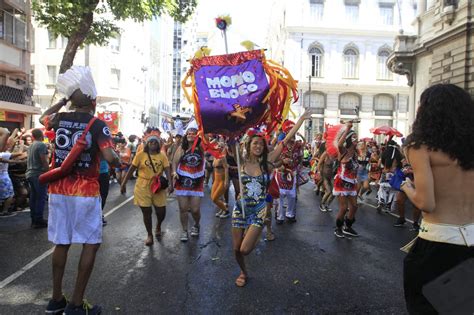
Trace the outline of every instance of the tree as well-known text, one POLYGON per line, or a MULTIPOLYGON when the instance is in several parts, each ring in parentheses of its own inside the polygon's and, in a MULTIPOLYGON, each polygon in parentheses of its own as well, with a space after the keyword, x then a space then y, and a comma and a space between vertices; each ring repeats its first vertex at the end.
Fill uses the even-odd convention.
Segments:
POLYGON ((120 29, 113 21, 131 19, 137 22, 142 22, 164 14, 168 14, 177 21, 184 22, 191 16, 198 0, 68 0, 32 0, 32 7, 34 18, 40 25, 45 27, 56 36, 61 35, 68 39, 61 63, 59 73, 63 73, 72 66, 78 48, 84 45, 106 45, 109 39, 120 33, 120 29))

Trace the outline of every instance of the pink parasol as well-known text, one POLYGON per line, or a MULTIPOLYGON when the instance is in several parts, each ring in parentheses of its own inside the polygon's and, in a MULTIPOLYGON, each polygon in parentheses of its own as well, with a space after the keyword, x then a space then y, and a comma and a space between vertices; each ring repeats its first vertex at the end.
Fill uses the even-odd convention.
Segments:
POLYGON ((401 137, 404 135, 396 129, 392 127, 388 126, 380 126, 378 127, 372 128, 371 127, 370 132, 376 135, 385 135, 392 136, 401 137))

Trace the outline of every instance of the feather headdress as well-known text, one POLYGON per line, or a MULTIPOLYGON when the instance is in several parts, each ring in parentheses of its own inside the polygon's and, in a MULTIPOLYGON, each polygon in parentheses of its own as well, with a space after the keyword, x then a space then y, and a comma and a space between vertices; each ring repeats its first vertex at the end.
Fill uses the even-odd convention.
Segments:
POLYGON ((145 134, 144 138, 145 142, 152 141, 150 140, 155 140, 159 142, 160 141, 161 133, 159 130, 153 130, 149 133, 145 134))
POLYGON ((57 83, 57 90, 68 98, 78 89, 85 95, 86 95, 91 99, 96 99, 97 93, 94 81, 89 67, 81 66, 73 66, 64 73, 59 75, 57 83))
POLYGON ((185 130, 187 134, 188 131, 197 131, 199 129, 198 125, 196 121, 193 116, 193 118, 192 117, 188 123, 185 130))

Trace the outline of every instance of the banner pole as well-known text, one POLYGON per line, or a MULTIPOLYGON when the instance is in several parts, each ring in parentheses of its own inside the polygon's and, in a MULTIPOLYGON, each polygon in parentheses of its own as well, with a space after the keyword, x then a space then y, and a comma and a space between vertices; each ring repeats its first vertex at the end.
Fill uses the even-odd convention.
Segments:
MULTIPOLYGON (((236 159, 238 170, 238 178, 240 194, 240 198, 239 200, 243 217, 244 218, 246 217, 245 212, 245 206, 243 200, 243 187, 241 177, 242 176, 241 172, 242 172, 241 168, 240 153, 239 141, 236 141, 235 145, 236 159)), ((227 33, 225 28, 223 31, 225 47, 226 54, 229 54, 228 48, 227 33)))
POLYGON ((236 141, 235 145, 236 151, 236 156, 238 171, 238 179, 240 191, 240 199, 239 199, 241 207, 243 218, 245 218, 246 217, 245 212, 245 206, 243 200, 243 187, 241 177, 241 169, 240 154, 239 141, 236 141))

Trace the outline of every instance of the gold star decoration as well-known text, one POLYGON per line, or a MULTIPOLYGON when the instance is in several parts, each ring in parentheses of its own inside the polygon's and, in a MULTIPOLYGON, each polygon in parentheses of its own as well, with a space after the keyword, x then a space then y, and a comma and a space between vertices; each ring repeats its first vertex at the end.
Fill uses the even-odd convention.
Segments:
POLYGON ((234 104, 233 107, 234 107, 234 111, 232 111, 229 115, 228 119, 235 118, 237 123, 244 123, 247 118, 246 115, 247 113, 251 113, 253 111, 249 108, 242 108, 240 104, 234 104))

